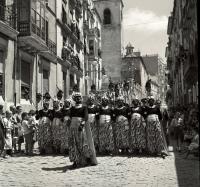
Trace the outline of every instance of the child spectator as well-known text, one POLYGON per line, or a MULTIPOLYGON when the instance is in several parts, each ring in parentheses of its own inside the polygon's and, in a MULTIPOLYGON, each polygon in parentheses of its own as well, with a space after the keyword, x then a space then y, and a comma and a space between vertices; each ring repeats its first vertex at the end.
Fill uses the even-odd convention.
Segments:
POLYGON ((13 127, 12 125, 11 118, 12 114, 11 111, 6 111, 6 116, 7 117, 3 118, 3 123, 5 130, 5 140, 4 153, 3 157, 5 158, 7 154, 8 155, 12 156, 12 131, 13 127))
POLYGON ((31 125, 32 131, 33 144, 33 148, 34 148, 34 144, 37 140, 37 122, 35 117, 36 113, 34 110, 30 110, 28 116, 29 114, 29 124, 31 125))
POLYGON ((32 155, 33 147, 33 131, 32 120, 30 120, 30 119, 27 112, 23 112, 22 115, 22 126, 25 139, 25 150, 27 155, 32 155))

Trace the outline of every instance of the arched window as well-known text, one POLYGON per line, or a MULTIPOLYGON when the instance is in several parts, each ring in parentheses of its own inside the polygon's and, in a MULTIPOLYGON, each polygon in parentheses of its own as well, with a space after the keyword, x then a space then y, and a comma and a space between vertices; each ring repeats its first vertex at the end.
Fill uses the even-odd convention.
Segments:
POLYGON ((109 10, 108 8, 104 10, 104 24, 111 24, 111 13, 110 8, 109 10))

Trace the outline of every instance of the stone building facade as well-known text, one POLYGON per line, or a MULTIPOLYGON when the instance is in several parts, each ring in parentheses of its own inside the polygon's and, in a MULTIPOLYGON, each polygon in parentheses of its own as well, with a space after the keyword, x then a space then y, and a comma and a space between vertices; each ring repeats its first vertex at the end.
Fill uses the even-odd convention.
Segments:
POLYGON ((169 17, 168 24, 168 31, 169 39, 166 50, 167 66, 169 74, 168 75, 168 82, 170 87, 170 91, 168 92, 167 99, 172 106, 192 104, 198 104, 198 44, 197 21, 197 0, 193 0, 189 1, 185 0, 175 0, 173 10, 169 17))
MULTIPOLYGON (((64 99, 70 95, 72 88, 76 83, 83 95, 87 94, 89 87, 85 86, 85 81, 86 73, 90 73, 94 70, 85 70, 85 62, 86 54, 85 49, 89 44, 85 43, 84 22, 83 10, 84 4, 83 0, 8 0, 0 1, 0 91, 0 103, 4 105, 6 110, 11 105, 22 105, 25 112, 31 109, 40 109, 42 106, 42 100, 40 96, 49 91, 52 98, 57 95, 58 89, 64 92, 64 99)), ((89 33, 98 30, 101 34, 101 21, 97 11, 91 9, 90 14, 94 18, 94 22, 90 27, 89 33)), ((91 60, 98 72, 101 74, 101 61, 97 51, 98 60, 95 63, 91 60)), ((93 83, 101 87, 101 75, 97 78, 94 77, 93 83)), ((101 37, 95 35, 98 44, 95 50, 101 49, 101 37)))
POLYGON ((124 7, 122 0, 94 0, 94 3, 103 23, 102 26, 102 64, 105 68, 106 74, 108 75, 108 79, 105 79, 102 86, 106 87, 107 86, 109 77, 111 78, 113 82, 115 82, 120 81, 121 77, 120 78, 121 68, 121 63, 122 55, 121 57, 122 41, 122 32, 123 10, 123 5, 124 7))
POLYGON ((101 89, 102 69, 101 47, 101 37, 102 33, 101 31, 102 21, 94 5, 93 0, 84 0, 83 3, 83 23, 84 43, 84 64, 85 86, 85 90, 86 94, 88 94, 90 90, 91 86, 95 84, 97 90, 101 89))

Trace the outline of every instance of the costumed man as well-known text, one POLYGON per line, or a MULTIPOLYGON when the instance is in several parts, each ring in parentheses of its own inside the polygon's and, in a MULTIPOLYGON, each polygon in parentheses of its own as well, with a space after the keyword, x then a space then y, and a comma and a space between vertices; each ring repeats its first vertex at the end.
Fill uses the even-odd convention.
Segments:
POLYGON ((168 155, 167 149, 166 151, 165 149, 165 142, 164 138, 165 138, 162 134, 160 120, 162 120, 162 115, 160 110, 155 104, 155 100, 153 96, 152 95, 149 99, 149 107, 146 108, 147 115, 146 126, 147 144, 147 149, 150 154, 155 155, 159 155, 164 158, 164 157, 168 155))
POLYGON ((142 153, 146 148, 146 135, 145 128, 146 124, 144 122, 143 114, 142 109, 141 107, 138 99, 134 99, 132 100, 131 115, 130 132, 130 140, 131 152, 142 153))
POLYGON ((61 138, 62 133, 61 133, 63 126, 62 118, 63 118, 62 112, 60 106, 60 101, 56 98, 54 98, 53 101, 53 108, 52 113, 53 119, 52 126, 52 130, 53 146, 52 144, 53 151, 54 153, 59 154, 61 153, 61 142, 62 136, 61 138))
POLYGON ((99 153, 104 154, 112 154, 114 151, 114 139, 113 134, 112 119, 113 109, 108 105, 109 101, 108 98, 104 95, 102 98, 102 103, 99 110, 99 123, 98 127, 99 141, 99 153))
POLYGON ((90 126, 92 134, 95 147, 95 149, 98 151, 99 150, 98 145, 99 140, 97 139, 99 138, 98 135, 98 125, 97 120, 99 116, 99 108, 98 106, 94 104, 95 100, 94 95, 89 95, 89 97, 87 101, 88 115, 88 122, 90 126))
POLYGON ((52 147, 51 147, 53 142, 52 135, 52 121, 53 119, 52 112, 49 108, 49 100, 45 98, 43 101, 43 109, 38 111, 36 111, 36 120, 38 120, 38 142, 40 154, 47 154, 52 152, 52 147))
POLYGON ((64 105, 62 109, 61 110, 63 117, 63 127, 61 133, 62 133, 61 138, 62 136, 61 145, 61 152, 65 152, 63 153, 68 154, 69 150, 68 139, 69 141, 69 131, 70 119, 70 115, 71 101, 70 99, 66 99, 64 102, 64 105))
POLYGON ((128 107, 126 106, 125 105, 123 96, 119 96, 117 99, 117 105, 114 110, 113 114, 114 122, 115 122, 114 129, 114 133, 116 141, 116 148, 118 152, 123 154, 124 153, 128 153, 129 151, 129 122, 130 112, 128 107))
POLYGON ((93 142, 91 130, 87 122, 88 118, 88 111, 86 106, 83 106, 82 101, 82 96, 80 92, 74 92, 72 96, 72 97, 75 102, 75 106, 72 106, 70 111, 70 115, 71 121, 69 133, 69 158, 71 162, 73 162, 72 168, 90 165, 97 165, 96 154, 94 146, 94 142, 93 142))

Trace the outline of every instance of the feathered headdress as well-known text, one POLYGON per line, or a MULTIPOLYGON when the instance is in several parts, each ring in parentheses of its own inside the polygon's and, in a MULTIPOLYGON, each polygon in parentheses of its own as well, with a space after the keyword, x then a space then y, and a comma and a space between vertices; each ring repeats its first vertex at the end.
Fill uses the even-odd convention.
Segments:
POLYGON ((81 97, 82 99, 82 94, 79 92, 73 92, 72 97, 73 100, 78 97, 81 97))

